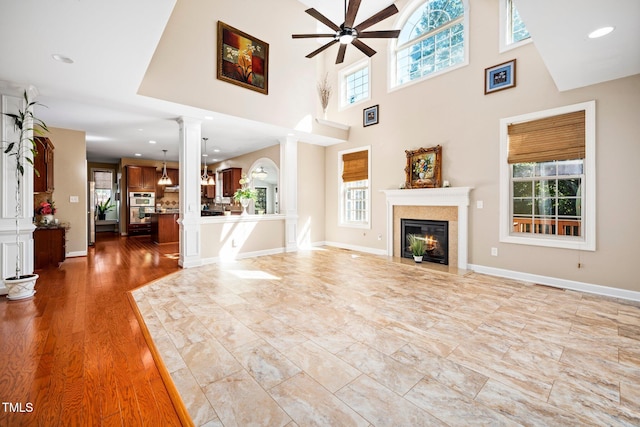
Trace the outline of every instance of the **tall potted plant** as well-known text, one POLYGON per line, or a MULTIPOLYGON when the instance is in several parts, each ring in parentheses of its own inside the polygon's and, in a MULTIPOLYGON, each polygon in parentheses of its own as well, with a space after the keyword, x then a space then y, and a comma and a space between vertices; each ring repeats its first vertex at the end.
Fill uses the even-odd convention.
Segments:
MULTIPOLYGON (((41 135, 48 130, 45 123, 34 116, 33 109, 38 103, 34 101, 30 101, 26 89, 24 95, 24 109, 18 108, 17 113, 4 113, 13 123, 14 129, 18 135, 17 141, 8 142, 3 152, 14 159, 15 169, 15 217, 16 259, 14 276, 3 279, 5 286, 8 290, 7 298, 11 300, 18 300, 32 297, 35 293, 35 283, 39 276, 35 274, 22 275, 22 252, 19 245, 20 235, 19 219, 22 208, 21 197, 22 181, 25 171, 25 162, 33 167, 32 157, 36 155, 36 142, 33 134, 41 135)), ((34 169, 35 173, 39 175, 38 171, 34 169)))

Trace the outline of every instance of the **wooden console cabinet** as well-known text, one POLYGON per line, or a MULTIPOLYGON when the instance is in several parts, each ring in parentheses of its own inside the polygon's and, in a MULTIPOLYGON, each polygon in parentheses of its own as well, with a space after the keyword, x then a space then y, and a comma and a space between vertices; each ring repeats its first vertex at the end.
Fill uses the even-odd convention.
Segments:
POLYGON ((42 269, 52 266, 57 267, 66 259, 66 250, 65 229, 60 227, 50 228, 42 227, 44 228, 37 228, 34 232, 34 247, 35 269, 42 269))

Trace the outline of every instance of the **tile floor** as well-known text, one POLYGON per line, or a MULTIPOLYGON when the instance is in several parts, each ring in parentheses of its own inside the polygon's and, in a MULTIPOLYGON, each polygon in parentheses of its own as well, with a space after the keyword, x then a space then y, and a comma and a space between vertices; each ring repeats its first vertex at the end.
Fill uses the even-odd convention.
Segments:
POLYGON ((317 250, 247 259, 234 263, 183 270, 133 292, 156 345, 196 425, 213 426, 333 426, 508 425, 565 426, 581 425, 640 426, 640 304, 481 275, 442 272, 408 261, 327 248, 317 250))

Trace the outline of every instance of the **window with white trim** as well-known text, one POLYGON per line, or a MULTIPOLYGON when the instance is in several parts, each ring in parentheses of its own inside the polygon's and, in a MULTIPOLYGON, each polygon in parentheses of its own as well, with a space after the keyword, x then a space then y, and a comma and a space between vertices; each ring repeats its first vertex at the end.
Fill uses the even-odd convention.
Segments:
POLYGON ((504 242, 584 250, 595 250, 595 101, 504 119, 501 120, 500 241, 504 242))
POLYGON ((370 147, 347 150, 339 152, 340 176, 340 225, 345 226, 368 228, 370 227, 370 147))
POLYGON ((500 52, 503 52, 527 43, 531 41, 531 37, 512 0, 500 0, 500 52))
POLYGON ((466 1, 460 0, 429 0, 419 5, 411 14, 403 25, 399 36, 395 44, 394 55, 393 86, 398 86, 416 80, 434 75, 467 64, 468 50, 466 41, 468 37, 468 22, 466 1))
POLYGON ((339 75, 341 91, 340 104, 341 108, 345 108, 370 99, 370 91, 369 60, 365 59, 364 61, 360 61, 355 64, 340 71, 339 75))
POLYGON ((113 196, 114 174, 113 170, 93 170, 93 177, 95 184, 95 200, 96 204, 100 204, 108 201, 110 202, 114 202, 113 196))

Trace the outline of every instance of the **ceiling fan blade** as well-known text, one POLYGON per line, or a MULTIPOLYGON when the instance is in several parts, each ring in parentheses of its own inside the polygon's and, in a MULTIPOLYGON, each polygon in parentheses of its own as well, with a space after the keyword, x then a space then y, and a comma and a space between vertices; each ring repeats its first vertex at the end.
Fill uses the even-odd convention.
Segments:
POLYGON ((398 11, 397 7, 393 4, 375 14, 355 27, 354 28, 358 33, 363 30, 391 16, 399 12, 398 11))
POLYGON ((370 31, 366 32, 358 33, 358 38, 396 38, 400 35, 400 30, 386 30, 382 31, 370 31))
POLYGON ((325 34, 315 33, 313 34, 296 34, 292 35, 293 40, 294 39, 305 38, 316 38, 329 37, 333 37, 337 36, 334 33, 330 34, 325 34))
POLYGON ((304 11, 330 28, 335 31, 339 31, 340 27, 331 21, 315 9, 311 8, 304 11))
POLYGON ((332 40, 326 44, 307 55, 306 56, 307 58, 311 58, 315 56, 321 52, 328 48, 334 44, 338 42, 338 40, 332 40))
POLYGON ((344 27, 352 28, 359 8, 360 6, 361 0, 350 0, 346 13, 345 18, 344 27))
POLYGON ((344 60, 347 44, 341 44, 337 55, 336 64, 341 64, 344 60))
POLYGON ((370 57, 374 55, 376 51, 361 41, 357 39, 354 39, 351 44, 353 45, 365 54, 370 57))

